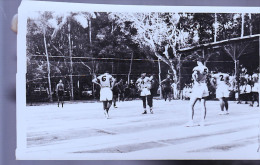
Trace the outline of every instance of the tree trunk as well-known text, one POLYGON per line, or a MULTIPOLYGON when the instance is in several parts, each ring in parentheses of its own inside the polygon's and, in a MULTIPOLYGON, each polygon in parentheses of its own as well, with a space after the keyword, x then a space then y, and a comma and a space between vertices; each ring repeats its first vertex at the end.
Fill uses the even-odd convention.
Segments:
POLYGON ((45 50, 47 61, 47 67, 48 77, 49 91, 49 98, 51 102, 53 101, 52 96, 51 84, 50 71, 50 65, 48 53, 46 40, 45 31, 44 29, 44 44, 45 50))
POLYGON ((164 98, 163 97, 162 93, 161 80, 161 69, 160 60, 158 57, 158 61, 159 75, 158 73, 160 88, 159 86, 160 94, 160 99, 164 98))
MULTIPOLYGON (((92 56, 92 26, 91 17, 88 22, 89 26, 89 37, 90 49, 90 53, 92 56)), ((95 75, 95 63, 93 58, 92 60, 92 66, 93 70, 92 68, 93 75, 95 75)), ((93 93, 95 90, 95 85, 96 84, 92 83, 92 89, 93 93)))
POLYGON ((176 88, 180 91, 178 91, 179 99, 181 99, 180 95, 181 97, 181 90, 182 92, 181 85, 181 75, 182 77, 181 72, 182 64, 179 58, 179 63, 178 68, 179 72, 178 79, 178 86, 177 87, 179 88, 176 88))
POLYGON ((249 15, 249 20, 250 26, 249 24, 250 28, 250 35, 252 35, 252 16, 250 12, 249 15))
POLYGON ((244 13, 242 13, 242 17, 241 15, 242 18, 241 29, 241 37, 245 36, 244 35, 244 13))
POLYGON ((215 21, 214 34, 214 42, 218 41, 217 40, 217 14, 215 12, 215 21))
POLYGON ((176 83, 178 78, 177 77, 177 73, 172 62, 170 62, 170 67, 173 73, 173 79, 176 83))
POLYGON ((74 91, 73 86, 74 88, 73 83, 73 69, 72 54, 72 49, 71 40, 71 36, 70 32, 71 28, 70 22, 68 25, 68 29, 69 33, 68 34, 69 45, 69 49, 70 65, 70 76, 69 74, 70 80, 70 86, 71 90, 70 88, 71 94, 71 100, 74 100, 74 91))
POLYGON ((91 17, 88 22, 89 24, 89 36, 90 46, 92 43, 92 30, 91 17))
POLYGON ((130 84, 130 78, 132 65, 133 59, 133 53, 132 53, 130 65, 128 76, 128 84, 130 84))

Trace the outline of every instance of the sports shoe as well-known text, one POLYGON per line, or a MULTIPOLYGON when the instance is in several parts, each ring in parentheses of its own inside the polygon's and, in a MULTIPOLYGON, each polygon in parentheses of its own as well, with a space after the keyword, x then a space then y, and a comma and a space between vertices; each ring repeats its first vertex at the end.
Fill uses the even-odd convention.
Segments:
POLYGON ((186 127, 193 127, 194 125, 193 121, 190 121, 186 123, 185 126, 186 127))
POLYGON ((223 111, 219 112, 219 115, 223 115, 227 114, 223 111))
POLYGON ((142 114, 147 114, 147 113, 146 109, 142 114))
POLYGON ((119 108, 116 106, 114 106, 114 108, 119 108))
POLYGON ((227 111, 226 110, 225 115, 229 115, 229 112, 227 111))
POLYGON ((153 114, 153 110, 151 109, 150 108, 150 113, 153 114))

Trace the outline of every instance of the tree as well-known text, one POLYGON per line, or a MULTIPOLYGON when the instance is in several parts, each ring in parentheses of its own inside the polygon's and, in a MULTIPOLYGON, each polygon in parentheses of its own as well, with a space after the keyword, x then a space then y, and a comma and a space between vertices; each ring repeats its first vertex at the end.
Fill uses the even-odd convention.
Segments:
MULTIPOLYGON (((57 33, 61 28, 65 26, 67 30, 67 34, 66 35, 68 39, 68 48, 70 64, 69 74, 70 80, 71 100, 74 100, 74 94, 73 75, 73 59, 72 61, 73 55, 73 43, 71 34, 72 32, 72 22, 75 21, 79 23, 83 28, 87 28, 90 24, 91 26, 91 18, 95 18, 97 16, 93 13, 85 12, 79 12, 75 13, 69 12, 71 13, 61 13, 63 14, 58 13, 55 15, 55 19, 53 19, 52 23, 53 23, 55 28, 54 29, 52 36, 52 38, 55 38, 57 34, 57 33)), ((89 28, 89 35, 90 33, 89 39, 91 43, 91 28, 89 28)), ((83 63, 89 70, 91 68, 87 65, 83 63)))
POLYGON ((37 17, 31 18, 33 17, 29 17, 29 21, 31 19, 34 21, 34 25, 38 28, 37 29, 35 32, 34 30, 34 34, 39 34, 39 33, 43 35, 44 50, 44 55, 46 56, 47 68, 48 79, 49 89, 49 98, 51 102, 52 100, 52 96, 51 79, 51 73, 50 66, 49 55, 47 47, 47 43, 46 36, 48 28, 51 28, 52 26, 50 22, 50 20, 52 17, 52 13, 50 12, 37 12, 39 13, 34 15, 37 17))
MULTIPOLYGON (((176 66, 177 65, 173 63, 178 59, 178 55, 176 52, 177 47, 184 45, 189 42, 190 32, 182 28, 178 28, 178 24, 180 19, 180 14, 176 13, 161 13, 153 12, 151 13, 110 13, 110 17, 114 19, 116 24, 120 27, 123 32, 127 34, 132 33, 132 38, 134 42, 138 43, 141 48, 145 46, 149 46, 154 53, 154 55, 168 65, 173 73, 174 79, 177 79, 176 66)), ((185 13, 182 17, 189 17, 185 13)))

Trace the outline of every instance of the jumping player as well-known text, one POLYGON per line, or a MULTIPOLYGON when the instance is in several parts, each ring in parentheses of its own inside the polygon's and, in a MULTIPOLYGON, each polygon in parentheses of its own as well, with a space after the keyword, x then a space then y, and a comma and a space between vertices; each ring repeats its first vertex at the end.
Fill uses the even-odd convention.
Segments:
POLYGON ((58 106, 59 108, 59 103, 61 100, 62 107, 63 109, 64 99, 63 101, 64 91, 64 83, 63 85, 62 80, 60 80, 56 87, 56 93, 58 100, 58 106))
POLYGON ((197 101, 199 100, 201 103, 201 107, 203 111, 203 112, 201 115, 201 120, 200 125, 203 126, 204 126, 204 122, 206 117, 206 112, 205 99, 209 94, 208 88, 206 82, 208 73, 208 69, 207 67, 203 65, 202 60, 198 60, 197 63, 198 66, 194 67, 193 70, 192 79, 194 80, 194 84, 190 100, 190 108, 189 121, 186 125, 186 127, 190 127, 194 126, 193 120, 194 114, 194 107, 197 101))
POLYGON ((215 74, 212 75, 211 83, 216 89, 216 98, 220 99, 219 100, 221 111, 219 114, 220 115, 230 114, 228 112, 228 106, 229 88, 229 75, 225 73, 220 73, 222 72, 215 74), (225 113, 224 109, 225 107, 226 111, 225 113))
POLYGON ((150 111, 153 115, 152 104, 152 98, 150 90, 151 86, 151 79, 148 77, 146 77, 146 73, 142 73, 141 76, 136 82, 139 92, 140 90, 140 95, 142 99, 143 103, 144 112, 141 114, 147 114, 146 107, 146 99, 148 103, 149 108, 150 106, 150 111))
POLYGON ((114 86, 115 80, 108 72, 107 70, 105 73, 97 77, 93 77, 95 78, 91 81, 94 83, 100 85, 101 89, 100 90, 100 101, 104 102, 103 103, 103 105, 104 113, 107 119, 109 118, 109 113, 108 113, 110 108, 112 104, 112 100, 113 96, 112 90, 114 86))

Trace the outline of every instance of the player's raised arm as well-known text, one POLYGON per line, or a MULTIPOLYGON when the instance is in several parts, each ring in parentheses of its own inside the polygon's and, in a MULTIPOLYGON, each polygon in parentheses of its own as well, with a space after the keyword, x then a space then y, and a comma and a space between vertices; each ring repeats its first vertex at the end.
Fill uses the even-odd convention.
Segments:
POLYGON ((215 88, 216 88, 216 76, 214 75, 213 74, 210 80, 210 84, 215 88))
POLYGON ((94 78, 92 81, 93 83, 98 85, 101 86, 101 85, 98 81, 98 79, 95 75, 94 78))
POLYGON ((140 77, 136 82, 135 84, 138 90, 140 91, 141 89, 141 82, 140 77))
POLYGON ((139 77, 135 83, 136 87, 137 86, 140 84, 140 80, 139 77))
POLYGON ((110 80, 111 82, 111 89, 113 89, 115 85, 116 79, 111 76, 110 80))
POLYGON ((193 70, 192 77, 193 80, 198 83, 198 71, 197 70, 193 70))
POLYGON ((58 88, 59 84, 57 84, 56 87, 56 95, 58 95, 58 88))
POLYGON ((227 76, 225 80, 225 83, 230 86, 231 86, 229 75, 227 73, 227 76))

